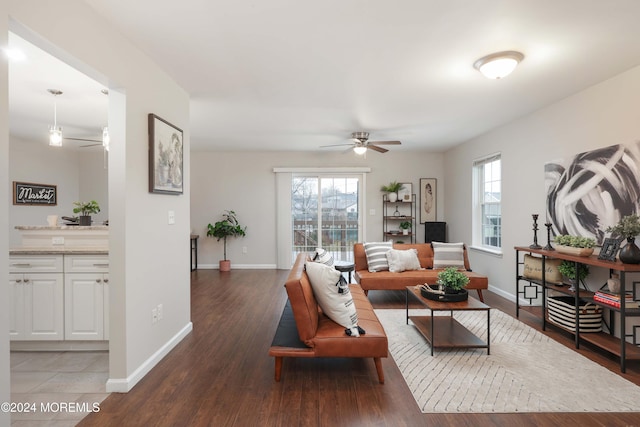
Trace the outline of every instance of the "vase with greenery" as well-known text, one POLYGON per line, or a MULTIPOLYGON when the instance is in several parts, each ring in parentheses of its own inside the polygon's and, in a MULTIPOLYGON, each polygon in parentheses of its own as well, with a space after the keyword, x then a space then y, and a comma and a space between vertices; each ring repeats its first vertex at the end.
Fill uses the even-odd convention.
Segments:
POLYGON ((570 284, 573 286, 579 282, 583 282, 585 278, 589 275, 589 270, 588 266, 584 264, 578 263, 578 276, 576 281, 576 266, 574 262, 564 260, 558 267, 558 271, 567 279, 569 279, 570 284))
POLYGON ((595 239, 581 236, 563 235, 557 235, 554 239, 557 251, 563 253, 580 256, 589 256, 593 253, 596 242, 595 239))
POLYGON ((412 227, 412 226, 411 222, 407 221, 404 221, 399 224, 400 229, 404 230, 403 231, 403 235, 408 235, 409 231, 412 227))
POLYGON ((387 185, 385 185, 381 186, 381 191, 384 192, 388 193, 387 195, 389 202, 393 202, 397 201, 398 194, 397 194, 399 190, 403 188, 403 184, 395 181, 393 181, 387 185))
POLYGON ((223 247, 224 259, 219 261, 220 271, 230 271, 230 260, 227 259, 227 237, 244 237, 246 234, 246 226, 242 227, 237 219, 236 214, 233 210, 228 210, 223 213, 223 219, 213 224, 208 224, 207 236, 211 237, 215 237, 218 241, 223 240, 223 247))
POLYGON ((73 203, 75 207, 73 208, 73 212, 79 215, 78 225, 90 226, 92 222, 91 215, 99 213, 100 209, 99 204, 94 200, 87 202, 77 201, 73 203))
POLYGON ((448 267, 438 273, 437 284, 443 286, 445 293, 458 293, 468 284, 470 279, 463 273, 455 267, 448 267))
POLYGON ((640 264, 640 249, 635 243, 635 238, 640 232, 640 217, 636 214, 625 216, 614 226, 609 227, 605 230, 614 236, 627 239, 627 243, 620 251, 618 257, 623 263, 636 264, 640 264))

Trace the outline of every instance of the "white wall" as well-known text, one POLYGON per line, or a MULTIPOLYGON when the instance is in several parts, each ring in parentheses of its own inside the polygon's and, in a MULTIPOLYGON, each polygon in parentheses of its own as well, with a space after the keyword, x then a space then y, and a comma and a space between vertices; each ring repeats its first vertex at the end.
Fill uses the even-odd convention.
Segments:
MULTIPOLYGON (((242 224, 248 226, 246 237, 227 241, 228 256, 236 268, 273 267, 276 263, 276 195, 274 167, 370 167, 371 171, 366 178, 366 192, 364 212, 366 224, 365 240, 373 241, 382 239, 382 194, 379 187, 394 180, 413 183, 413 191, 418 192, 419 178, 437 178, 439 187, 443 185, 443 155, 439 153, 423 152, 404 153, 393 149, 384 154, 368 153, 366 159, 350 154, 343 154, 338 151, 313 153, 303 152, 196 152, 191 163, 191 229, 199 236, 199 265, 217 268, 218 260, 222 258, 222 242, 206 236, 206 225, 218 221, 225 210, 234 210, 242 224), (243 246, 247 246, 247 255, 240 252, 243 246), (369 209, 375 209, 375 216, 369 215, 369 209)), ((438 193, 438 220, 447 220, 443 216, 444 207, 443 191, 438 193)), ((424 228, 419 224, 417 232, 418 242, 424 241, 424 228)))
POLYGON ((191 329, 190 316, 190 285, 188 244, 189 224, 189 95, 82 0, 62 0, 54 2, 43 2, 35 0, 9 0, 8 13, 2 15, 12 17, 12 27, 19 35, 109 87, 109 128, 112 138, 109 167, 110 263, 110 320, 110 390, 127 391, 191 329), (179 196, 156 195, 148 193, 147 170, 148 136, 146 116, 152 112, 184 129, 184 194, 179 196), (151 309, 163 303, 164 315, 163 321, 151 324, 151 309), (175 211, 176 225, 167 225, 168 210, 175 211))
MULTIPOLYGON (((0 208, 0 230, 8 230, 9 224, 7 202, 10 198, 9 169, 9 137, 8 106, 8 67, 5 56, 1 56, 0 65, 0 208)), ((9 286, 0 286, 0 402, 10 402, 10 396, 9 331, 9 308, 8 304, 9 296, 9 286)), ((8 12, 7 2, 2 1, 0 5, 0 46, 6 46, 8 41, 8 12)), ((7 237, 2 237, 0 241, 0 266, 8 266, 9 261, 8 256, 9 243, 7 237)), ((6 426, 10 424, 10 414, 0 410, 0 426, 6 426)), ((0 270, 0 284, 9 283, 8 269, 3 267, 0 270)), ((2 236, 7 236, 3 232, 2 236)))
POLYGON ((57 185, 57 206, 27 206, 9 204, 9 233, 10 247, 21 246, 20 234, 14 227, 18 225, 47 225, 47 215, 73 216, 73 202, 80 200, 97 200, 101 208, 101 212, 92 216, 94 224, 100 224, 108 218, 108 186, 107 171, 103 166, 103 157, 101 151, 82 152, 75 150, 55 148, 10 136, 10 159, 9 178, 12 186, 14 181, 57 185))
MULTIPOLYGON (((454 240, 471 241, 471 167, 474 159, 496 152, 502 152, 502 200, 503 256, 499 257, 480 252, 470 254, 472 266, 476 272, 488 275, 490 284, 506 294, 515 295, 515 257, 514 246, 527 246, 533 242, 532 221, 531 214, 539 213, 543 224, 545 208, 544 164, 549 161, 601 147, 640 140, 640 121, 638 117, 638 100, 640 96, 640 66, 583 91, 450 150, 445 157, 446 194, 446 216, 450 223, 449 229, 454 240)), ((538 234, 538 243, 546 245, 546 232, 541 230, 538 234)))

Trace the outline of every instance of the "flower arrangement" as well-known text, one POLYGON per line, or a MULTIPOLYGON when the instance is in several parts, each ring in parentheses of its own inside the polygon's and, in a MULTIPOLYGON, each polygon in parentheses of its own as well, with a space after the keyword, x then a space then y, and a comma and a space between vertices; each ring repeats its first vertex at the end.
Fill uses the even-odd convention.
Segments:
POLYGON ((619 221, 617 225, 608 227, 605 231, 612 233, 612 235, 623 237, 627 239, 632 239, 640 234, 640 217, 636 214, 632 215, 625 216, 619 221))
POLYGON ((595 239, 586 237, 566 235, 558 235, 554 237, 554 242, 559 245, 580 248, 593 248, 596 243, 595 239))

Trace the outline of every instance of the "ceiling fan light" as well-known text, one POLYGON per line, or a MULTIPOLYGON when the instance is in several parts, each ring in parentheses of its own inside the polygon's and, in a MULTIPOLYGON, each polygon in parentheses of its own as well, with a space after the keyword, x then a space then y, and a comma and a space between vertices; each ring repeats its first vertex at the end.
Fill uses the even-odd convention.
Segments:
POLYGON ((102 142, 103 148, 107 151, 109 151, 110 142, 110 138, 108 130, 108 127, 104 127, 103 129, 102 138, 102 142))
POLYGON ((353 149, 354 152, 359 155, 363 155, 367 150, 368 149, 364 146, 355 146, 353 149))
POLYGON ((511 73, 524 58, 522 53, 514 51, 506 51, 492 54, 479 59, 474 64, 474 68, 478 69, 484 76, 490 79, 500 79, 505 77, 511 73))
POLYGON ((62 145, 62 128, 60 127, 55 127, 51 126, 49 130, 49 146, 57 147, 61 147, 62 145))

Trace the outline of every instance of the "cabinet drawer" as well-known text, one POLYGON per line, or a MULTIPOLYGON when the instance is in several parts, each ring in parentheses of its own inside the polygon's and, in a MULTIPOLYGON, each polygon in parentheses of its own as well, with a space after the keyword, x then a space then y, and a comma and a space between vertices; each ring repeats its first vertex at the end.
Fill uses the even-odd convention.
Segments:
POLYGON ((12 273, 47 272, 63 272, 63 255, 23 255, 21 256, 10 256, 9 261, 9 272, 12 273))
POLYGON ((109 272, 109 260, 108 256, 102 255, 66 255, 64 261, 65 273, 103 272, 109 272))

